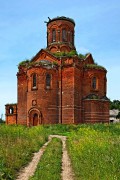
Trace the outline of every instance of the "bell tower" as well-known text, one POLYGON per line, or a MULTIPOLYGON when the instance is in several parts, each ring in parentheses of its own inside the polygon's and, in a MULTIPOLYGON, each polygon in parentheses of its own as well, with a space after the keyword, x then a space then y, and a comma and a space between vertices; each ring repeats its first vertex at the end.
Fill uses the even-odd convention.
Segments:
POLYGON ((49 17, 49 21, 47 23, 47 49, 52 52, 54 53, 55 52, 68 52, 72 50, 75 50, 74 41, 74 30, 75 24, 74 20, 70 19, 72 18, 69 18, 62 16, 60 17, 59 17, 51 19, 49 17))

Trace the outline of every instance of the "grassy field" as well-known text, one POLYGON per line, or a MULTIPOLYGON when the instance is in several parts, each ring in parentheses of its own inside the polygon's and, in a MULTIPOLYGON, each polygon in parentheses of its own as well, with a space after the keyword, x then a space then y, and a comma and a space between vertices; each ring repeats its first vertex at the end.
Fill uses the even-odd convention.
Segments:
POLYGON ((106 125, 99 125, 87 126, 87 125, 77 129, 77 131, 72 132, 68 138, 68 142, 67 144, 70 156, 72 161, 73 169, 75 173, 76 180, 115 180, 120 179, 120 125, 110 125, 112 126, 106 125))
POLYGON ((14 179, 18 171, 21 167, 21 166, 25 166, 28 161, 30 161, 34 152, 38 151, 41 146, 47 141, 48 134, 46 134, 45 128, 44 128, 41 126, 33 128, 27 128, 23 126, 11 126, 1 125, 0 128, 0 180, 8 179, 6 180, 14 179))
MULTIPOLYGON (((11 126, 1 125, 0 128, 0 179, 3 180, 7 179, 8 180, 13 180, 16 176, 21 167, 25 166, 31 159, 34 152, 38 151, 41 146, 47 141, 49 134, 53 134, 66 135, 67 137, 67 146, 70 157, 72 162, 72 166, 75 174, 75 180, 107 180, 105 179, 112 180, 118 180, 120 176, 120 152, 119 154, 120 148, 120 124, 102 124, 88 125, 82 124, 84 125, 48 125, 40 126, 29 128, 21 126, 11 126)), ((56 139, 54 143, 53 140, 50 146, 46 150, 46 154, 43 155, 42 163, 42 167, 46 166, 45 163, 49 163, 47 159, 51 157, 51 163, 55 156, 52 157, 52 148, 55 148, 56 139)), ((59 155, 61 154, 61 147, 57 145, 58 149, 59 155)), ((53 175, 55 178, 55 170, 53 167, 53 175)), ((39 172, 40 168, 38 166, 37 176, 39 172)), ((42 170, 45 175, 45 168, 44 167, 42 170)), ((60 156, 55 163, 59 162, 60 156)), ((42 180, 47 180, 43 178, 42 180)))

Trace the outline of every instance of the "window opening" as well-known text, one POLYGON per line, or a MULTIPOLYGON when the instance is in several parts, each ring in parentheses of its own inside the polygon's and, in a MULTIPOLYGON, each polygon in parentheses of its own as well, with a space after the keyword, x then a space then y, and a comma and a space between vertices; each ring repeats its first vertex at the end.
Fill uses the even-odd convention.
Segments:
POLYGON ((33 87, 36 87, 36 82, 37 84, 36 78, 36 74, 33 74, 33 87))
POLYGON ((63 29, 62 32, 62 39, 63 41, 67 41, 67 34, 66 29, 63 29))
POLYGON ((46 87, 50 87, 51 81, 51 76, 52 75, 48 74, 46 76, 46 87))
POLYGON ((93 77, 92 82, 92 88, 95 89, 96 89, 96 77, 93 77))
POLYGON ((14 111, 12 106, 11 108, 10 106, 9 110, 9 114, 13 114, 14 111))
POLYGON ((54 28, 52 31, 52 42, 55 42, 56 40, 56 32, 54 28))

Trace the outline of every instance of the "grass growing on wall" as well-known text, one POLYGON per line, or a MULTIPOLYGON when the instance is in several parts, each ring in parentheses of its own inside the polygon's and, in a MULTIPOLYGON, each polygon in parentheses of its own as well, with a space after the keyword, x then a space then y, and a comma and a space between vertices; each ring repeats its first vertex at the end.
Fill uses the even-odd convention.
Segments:
POLYGON ((61 173, 62 157, 62 144, 61 140, 57 138, 53 138, 49 145, 47 147, 44 154, 41 159, 41 160, 38 165, 37 169, 34 176, 29 180, 61 180, 61 173))

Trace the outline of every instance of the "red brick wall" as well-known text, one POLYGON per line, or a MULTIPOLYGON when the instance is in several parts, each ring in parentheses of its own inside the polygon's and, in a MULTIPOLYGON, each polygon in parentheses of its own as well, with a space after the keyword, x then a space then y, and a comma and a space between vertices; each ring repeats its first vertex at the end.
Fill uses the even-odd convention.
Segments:
POLYGON ((68 67, 70 68, 64 67, 62 70, 62 123, 65 124, 74 123, 74 67, 68 67))
MULTIPOLYGON (((97 69, 88 69, 84 72, 82 68, 72 63, 74 61, 69 61, 67 60, 64 66, 61 69, 61 65, 59 68, 47 68, 39 66, 34 66, 30 68, 26 71, 26 69, 19 70, 18 77, 18 103, 15 114, 10 114, 6 111, 6 120, 7 124, 14 124, 33 125, 33 117, 36 112, 38 116, 38 120, 36 124, 46 124, 63 123, 63 124, 82 123, 108 122, 109 118, 109 102, 101 98, 106 94, 106 71, 97 69), (91 77, 97 76, 98 82, 97 89, 95 90, 91 88, 91 77), (51 83, 50 88, 46 89, 46 74, 51 74, 51 83), (35 73, 37 76, 37 85, 35 89, 32 88, 32 75, 35 73), (96 94, 99 99, 90 99, 86 97, 90 94, 96 94)), ((6 106, 6 109, 10 107, 6 106)))
POLYGON ((73 40, 74 38, 74 23, 70 22, 72 21, 66 20, 59 19, 52 21, 49 23, 48 23, 47 27, 48 39, 48 44, 47 46, 51 52, 63 51, 63 52, 65 51, 69 51, 73 49, 75 49, 74 44, 74 42, 71 42, 71 36, 73 36, 73 40), (66 29, 67 33, 67 40, 64 42, 63 43, 62 36, 62 30, 65 29, 66 29), (52 42, 52 34, 53 28, 56 32, 56 41, 54 42, 52 42), (72 35, 71 34, 72 32, 72 35))
POLYGON ((106 95, 106 71, 104 70, 98 69, 94 69, 90 68, 92 69, 86 69, 84 70, 83 81, 83 97, 87 97, 86 96, 93 93, 94 94, 96 94, 101 97, 105 95, 106 95), (93 77, 96 77, 97 79, 97 88, 95 89, 92 88, 91 83, 92 85, 91 81, 93 77))
POLYGON ((83 119, 82 118, 82 106, 81 102, 82 96, 82 92, 83 84, 82 86, 83 80, 83 78, 81 69, 79 69, 75 67, 74 70, 74 105, 75 109, 74 113, 76 114, 74 114, 75 118, 74 116, 75 120, 74 119, 75 123, 82 123, 83 119))
POLYGON ((17 104, 7 104, 6 106, 5 104, 6 116, 6 124, 17 124, 17 104))
POLYGON ((18 113, 17 120, 18 118, 17 123, 19 124, 26 125, 27 121, 26 116, 27 118, 27 90, 28 92, 27 83, 28 81, 26 72, 21 72, 21 69, 20 71, 17 75, 18 83, 17 87, 18 89, 18 97, 17 95, 18 99, 18 106, 17 115, 18 113))
POLYGON ((39 67, 35 67, 30 69, 29 69, 27 73, 28 80, 28 84, 27 101, 27 111, 28 117, 27 121, 29 122, 29 111, 32 109, 37 109, 42 116, 42 122, 40 123, 58 123, 59 119, 58 118, 58 71, 54 69, 48 69, 39 67), (35 73, 37 74, 37 89, 32 89, 32 74, 35 73), (51 76, 51 85, 49 89, 46 88, 46 74, 50 74, 51 76), (34 101, 36 102, 34 105, 34 101))
POLYGON ((84 123, 97 123, 101 122, 106 123, 104 122, 109 122, 109 102, 104 100, 85 100, 83 101, 84 111, 84 123))

